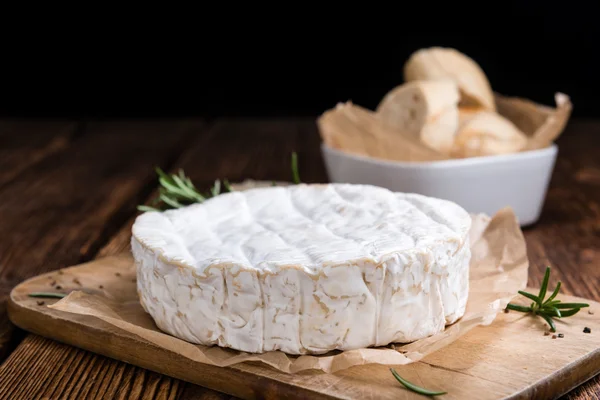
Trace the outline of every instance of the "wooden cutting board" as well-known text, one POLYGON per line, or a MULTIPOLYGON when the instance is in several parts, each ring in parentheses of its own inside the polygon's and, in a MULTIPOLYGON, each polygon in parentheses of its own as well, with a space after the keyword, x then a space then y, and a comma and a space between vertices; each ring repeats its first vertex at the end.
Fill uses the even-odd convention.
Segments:
MULTIPOLYGON (((46 307, 59 299, 41 299, 29 297, 27 293, 57 291, 56 284, 64 294, 72 289, 98 291, 100 286, 109 287, 115 279, 132 279, 134 275, 123 277, 117 271, 132 270, 130 255, 102 259, 35 277, 24 282, 12 290, 9 303, 9 315, 14 324, 26 330, 62 342, 209 388, 246 399, 264 398, 271 399, 289 398, 332 399, 416 399, 424 397, 407 390, 394 380, 387 366, 375 365, 358 366, 332 374, 314 372, 289 375, 259 364, 245 364, 224 368, 194 362, 93 317, 63 312, 46 307), (90 277, 90 271, 94 272, 93 287, 88 287, 84 277, 90 277)), ((448 391, 446 395, 435 397, 441 399, 556 398, 600 372, 600 304, 571 296, 558 296, 565 302, 589 302, 592 314, 585 309, 557 324, 559 332, 564 334, 564 338, 553 338, 542 333, 547 329, 542 320, 516 312, 500 313, 491 326, 476 328, 450 345, 428 356, 420 362, 395 368, 401 375, 410 381, 427 388, 448 391), (592 329, 590 334, 583 333, 584 326, 592 329)))

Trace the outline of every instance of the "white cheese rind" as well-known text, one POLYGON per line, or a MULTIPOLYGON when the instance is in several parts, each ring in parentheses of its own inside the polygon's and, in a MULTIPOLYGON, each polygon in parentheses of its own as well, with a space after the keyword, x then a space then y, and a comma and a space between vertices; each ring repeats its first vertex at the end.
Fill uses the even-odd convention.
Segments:
POLYGON ((470 251, 468 234, 471 221, 468 213, 454 203, 413 194, 394 193, 384 189, 367 185, 327 184, 264 188, 224 194, 200 204, 162 213, 151 212, 140 215, 133 226, 132 250, 137 266, 138 290, 142 304, 161 330, 193 343, 222 346, 249 352, 280 350, 290 354, 317 354, 336 349, 345 350, 413 341, 438 333, 464 314, 468 293, 470 251))

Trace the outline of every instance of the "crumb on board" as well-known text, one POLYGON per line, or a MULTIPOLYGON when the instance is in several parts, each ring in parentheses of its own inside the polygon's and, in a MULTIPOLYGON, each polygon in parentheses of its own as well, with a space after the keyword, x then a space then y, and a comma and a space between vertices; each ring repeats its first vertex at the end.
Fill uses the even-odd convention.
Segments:
POLYGON ((564 334, 563 333, 559 333, 558 336, 560 338, 564 338, 564 334))
POLYGON ((557 337, 557 336, 555 333, 553 336, 552 334, 552 339, 556 339, 557 337))
POLYGON ((509 309, 505 308, 504 311, 504 313, 509 313, 509 309))
POLYGON ((99 285, 99 287, 98 285, 99 289, 103 289, 103 285, 99 285))
POLYGON ((593 315, 594 313, 594 311, 590 309, 588 310, 588 314, 593 315))
POLYGON ((56 284, 55 289, 60 290, 62 289, 62 286, 58 285, 57 286, 56 284))
POLYGON ((45 304, 46 303, 42 300, 38 300, 37 303, 38 306, 41 306, 45 304))
POLYGON ((74 283, 81 286, 82 285, 79 279, 78 278, 74 278, 73 281, 74 283))
POLYGON ((544 334, 544 336, 549 336, 550 334, 550 332, 549 331, 545 331, 544 334))
POLYGON ((591 328, 587 327, 585 327, 583 331, 585 333, 591 333, 591 328))
POLYGON ((115 276, 120 277, 121 275, 118 271, 117 273, 116 271, 115 276))

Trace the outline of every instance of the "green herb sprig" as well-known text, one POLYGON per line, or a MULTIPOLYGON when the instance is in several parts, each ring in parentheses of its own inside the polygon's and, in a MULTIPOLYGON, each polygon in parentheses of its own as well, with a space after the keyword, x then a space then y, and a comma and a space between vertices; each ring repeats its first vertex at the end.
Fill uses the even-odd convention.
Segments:
MULTIPOLYGON (((142 212, 151 211, 163 211, 169 209, 181 208, 196 203, 201 203, 209 198, 217 196, 222 193, 222 186, 225 192, 229 192, 234 191, 227 180, 221 181, 217 179, 211 188, 208 193, 202 193, 198 190, 189 177, 187 177, 181 168, 177 174, 168 174, 158 167, 155 168, 159 181, 159 192, 157 196, 151 200, 150 205, 138 205, 137 209, 142 212)), ((292 176, 294 184, 300 184, 300 179, 298 169, 297 153, 293 151, 291 162, 292 176)), ((276 186, 275 181, 272 186, 276 186)))
POLYGON ((293 184, 297 184, 301 183, 299 175, 298 166, 297 156, 296 152, 292 152, 291 163, 291 167, 293 178, 293 184))
POLYGON ((397 381, 410 390, 417 393, 428 396, 434 396, 446 394, 448 392, 442 391, 434 391, 420 387, 408 381, 403 378, 392 368, 389 369, 397 381))
MULTIPOLYGON (((140 205, 136 208, 140 211, 162 211, 166 209, 180 208, 195 203, 200 203, 211 197, 218 196, 221 192, 221 180, 216 180, 208 193, 202 194, 195 186, 188 176, 187 177, 181 168, 177 174, 168 174, 158 167, 156 167, 160 185, 158 195, 151 202, 151 206, 140 205)), ((226 179, 222 184, 226 191, 231 191, 231 187, 226 179)))
POLYGON ((583 303, 563 303, 559 300, 555 300, 561 287, 561 282, 559 281, 551 295, 545 300, 551 269, 547 267, 542 283, 539 294, 535 295, 524 291, 518 291, 518 293, 533 301, 529 307, 522 306, 509 303, 506 307, 507 309, 537 315, 541 317, 547 322, 550 327, 552 332, 556 332, 556 327, 553 318, 563 318, 575 315, 579 312, 581 308, 589 307, 589 304, 583 303))

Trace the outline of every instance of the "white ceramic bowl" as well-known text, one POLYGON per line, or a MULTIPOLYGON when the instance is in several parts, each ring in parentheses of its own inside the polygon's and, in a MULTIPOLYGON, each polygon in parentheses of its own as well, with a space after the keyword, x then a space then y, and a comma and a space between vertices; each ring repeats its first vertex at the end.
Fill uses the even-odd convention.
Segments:
POLYGON ((478 157, 429 162, 394 162, 356 155, 340 151, 323 144, 321 147, 330 182, 338 183, 369 184, 387 188, 393 191, 415 193, 450 200, 460 205, 469 212, 492 215, 503 207, 510 206, 514 211, 522 227, 536 222, 540 214, 554 166, 558 149, 556 144, 543 149, 496 156, 478 157))

